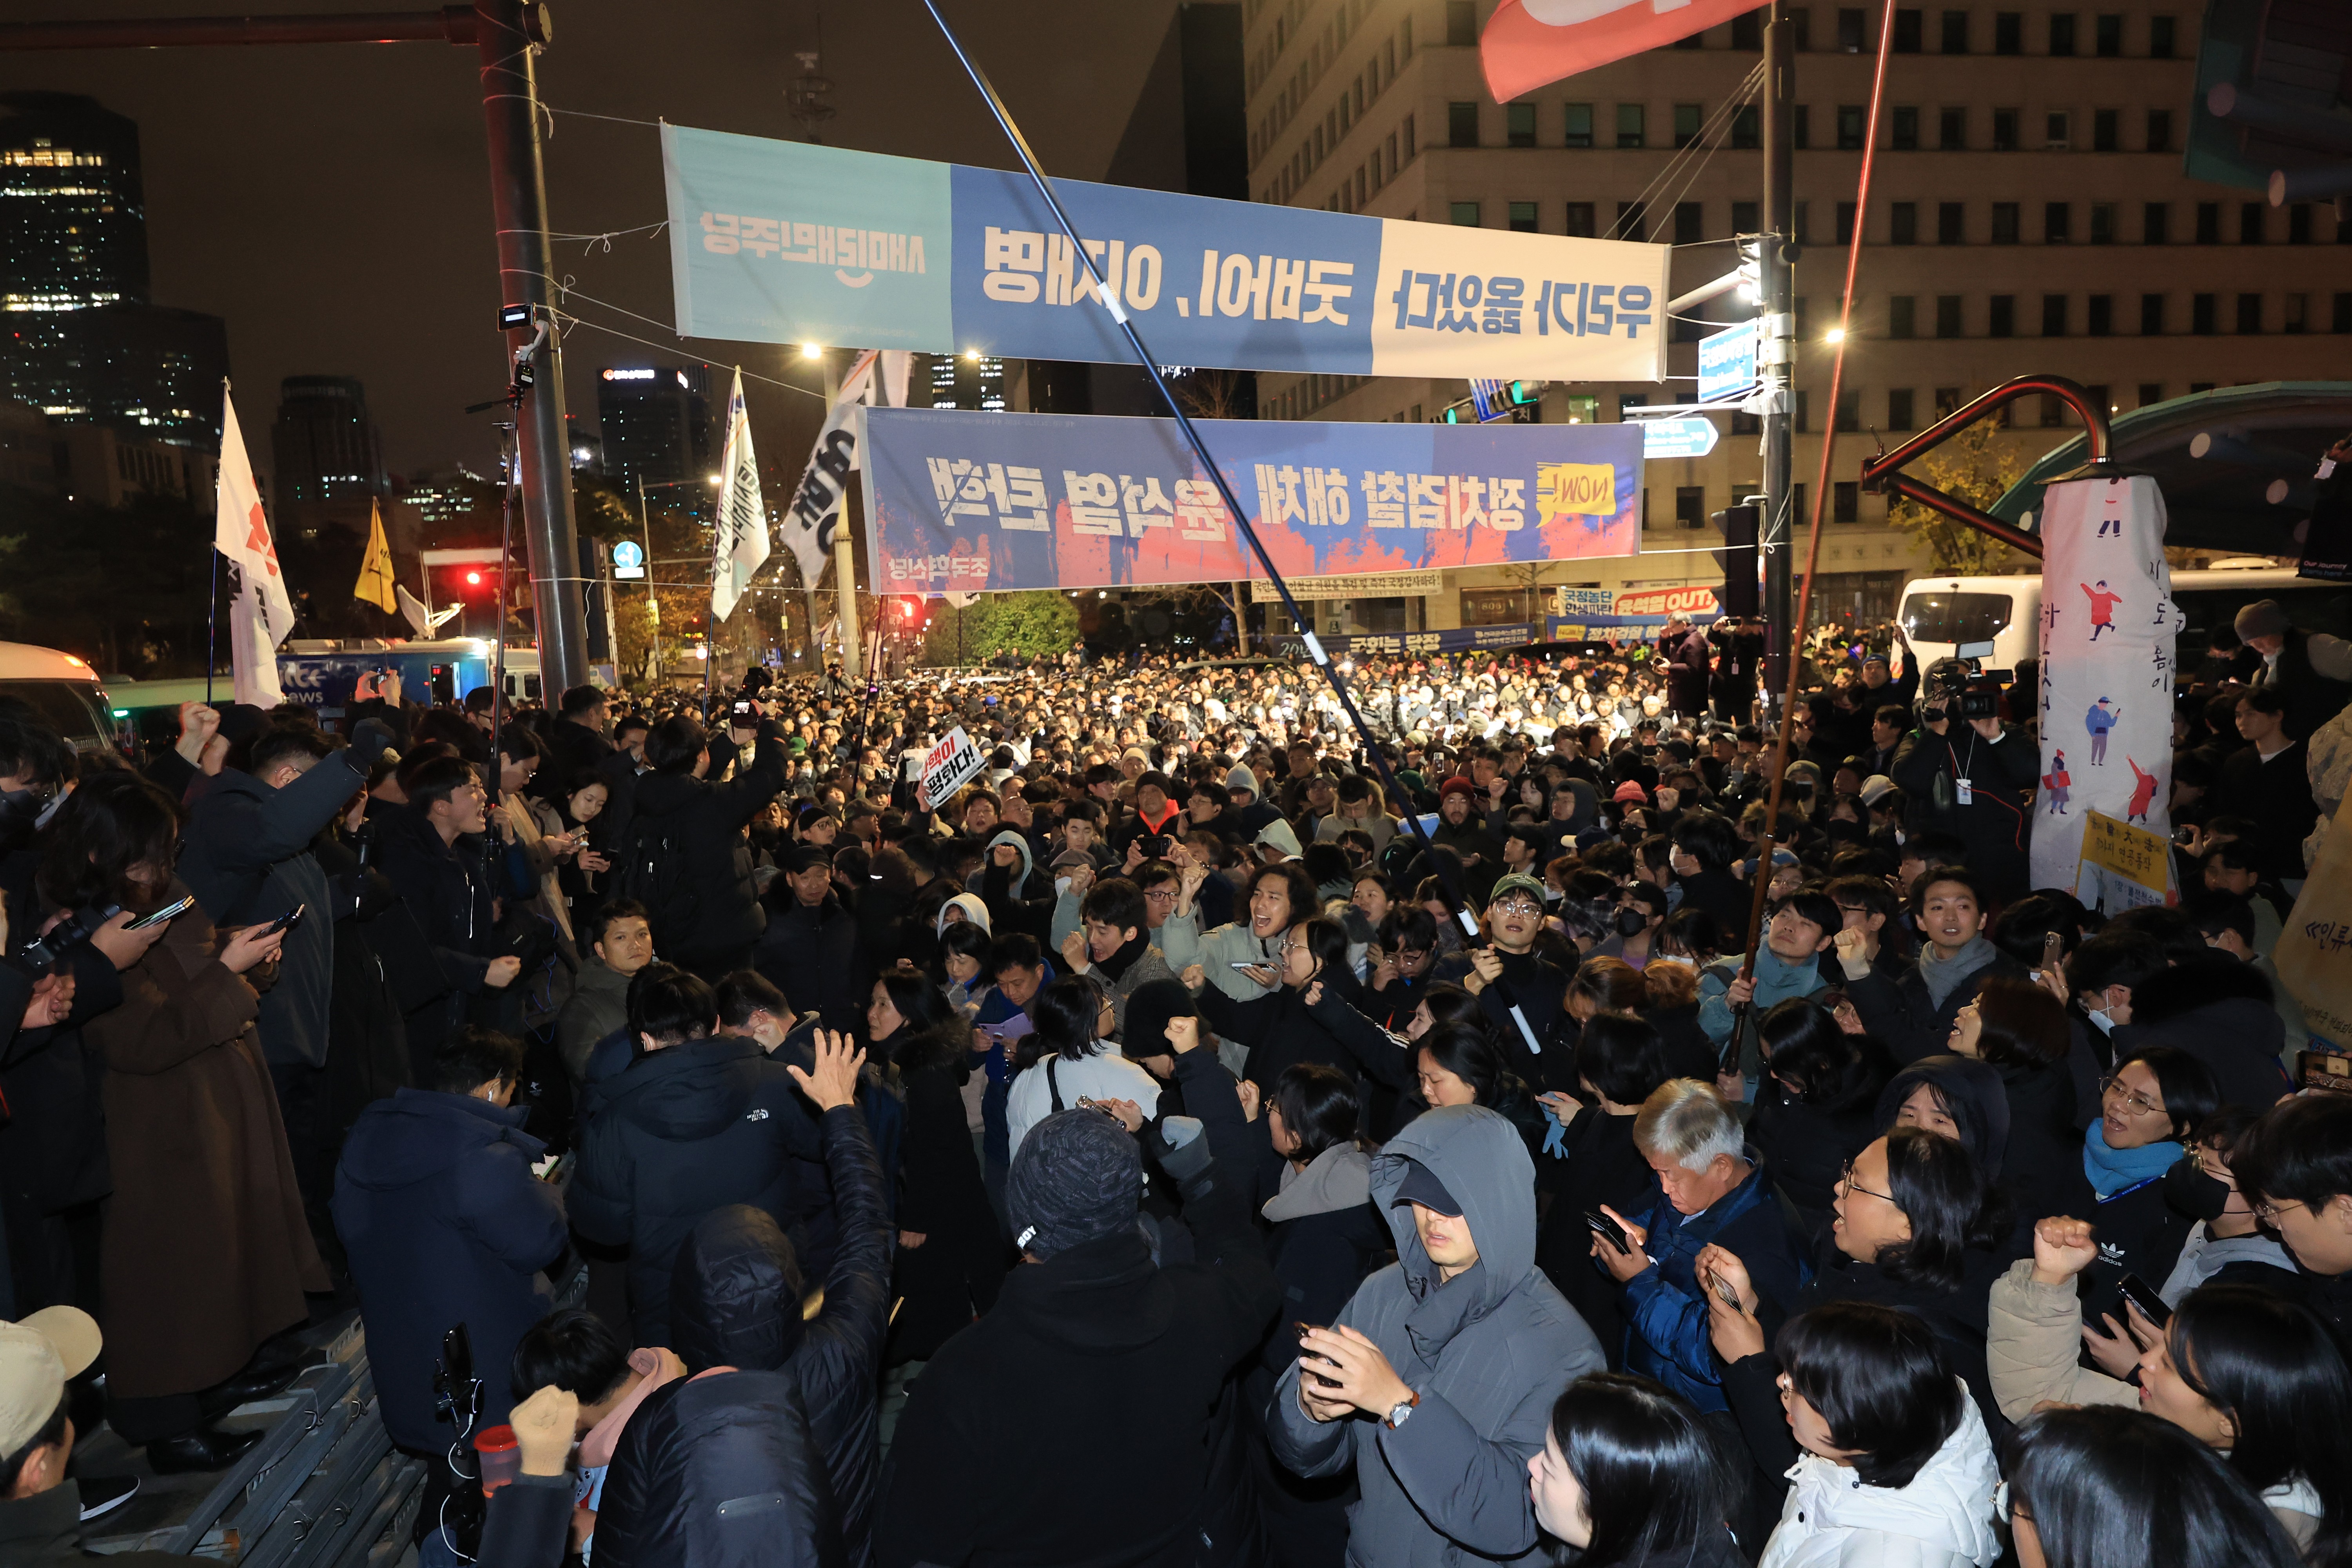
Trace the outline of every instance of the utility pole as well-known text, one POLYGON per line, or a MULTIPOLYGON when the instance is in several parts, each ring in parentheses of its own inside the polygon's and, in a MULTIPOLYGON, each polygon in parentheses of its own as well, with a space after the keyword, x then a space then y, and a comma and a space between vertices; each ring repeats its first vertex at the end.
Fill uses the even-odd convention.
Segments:
POLYGON ((1795 361, 1793 269, 1798 252, 1793 231, 1794 32, 1784 0, 1773 0, 1765 34, 1763 226, 1765 234, 1760 259, 1761 309, 1757 363, 1766 398, 1762 418, 1764 514, 1760 542, 1767 548, 1761 606, 1766 624, 1765 710, 1787 689, 1791 640, 1802 628, 1791 628, 1794 516, 1791 487, 1795 361))

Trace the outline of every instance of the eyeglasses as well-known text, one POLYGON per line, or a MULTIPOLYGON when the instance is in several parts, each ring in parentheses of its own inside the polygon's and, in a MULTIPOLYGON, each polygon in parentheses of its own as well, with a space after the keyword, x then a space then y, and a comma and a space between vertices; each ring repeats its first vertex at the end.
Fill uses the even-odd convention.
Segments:
POLYGON ((1178 897, 1176 890, 1170 888, 1162 887, 1147 890, 1144 895, 1147 901, 1173 901, 1178 897))
POLYGON ((2110 1074, 2098 1080, 2102 1097, 2113 1096, 2119 1101, 2125 1113, 2135 1118, 2163 1113, 2164 1108, 2125 1086, 2119 1077, 2110 1074))
POLYGON ((2301 1200, 2255 1202, 2252 1206, 2252 1213, 2263 1223, 2275 1227, 2282 1209, 2301 1205, 2301 1200))
POLYGON ((1861 1186, 1854 1177, 1854 1164, 1849 1160, 1842 1168, 1839 1184, 1850 1192, 1857 1192, 1881 1199, 1900 1207, 1891 1194, 1881 1193, 1861 1186))
POLYGON ((1496 901, 1489 906, 1493 913, 1510 915, 1533 915, 1542 913, 1542 905, 1531 900, 1521 898, 1496 901))

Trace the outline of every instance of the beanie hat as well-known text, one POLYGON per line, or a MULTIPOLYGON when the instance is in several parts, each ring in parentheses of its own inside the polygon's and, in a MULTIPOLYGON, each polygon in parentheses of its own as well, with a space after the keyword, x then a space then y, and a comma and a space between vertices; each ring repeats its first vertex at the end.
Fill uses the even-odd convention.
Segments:
POLYGON ((1095 1108, 1076 1108, 1052 1115, 1034 1125, 1015 1152, 1007 1182, 1006 1199, 1016 1247, 1045 1261, 1064 1251, 1113 1236, 1136 1225, 1142 1183, 1141 1157, 1135 1140, 1116 1121, 1095 1108))
POLYGON ((1895 790, 1895 786, 1889 776, 1883 774, 1872 774, 1863 782, 1860 791, 1860 796, 1866 805, 1874 805, 1883 797, 1895 790))
POLYGON ((2283 636, 2292 627, 2286 611, 2275 600, 2265 598, 2244 605, 2237 613, 2232 626, 2242 642, 2258 637, 2283 636))
POLYGON ((1175 1018, 1199 1016, 1190 993, 1180 981, 1171 979, 1150 981, 1137 988, 1126 1000, 1121 1035, 1122 1051, 1131 1058, 1172 1054, 1172 1047, 1167 1043, 1166 1027, 1175 1018))
POLYGON ((1619 785, 1612 796, 1612 802, 1631 804, 1648 804, 1648 794, 1637 781, 1628 780, 1619 785))
POLYGON ((1445 780, 1440 787, 1439 794, 1441 801, 1447 796, 1457 794, 1475 798, 1477 793, 1476 787, 1470 779, 1460 775, 1455 775, 1445 780))

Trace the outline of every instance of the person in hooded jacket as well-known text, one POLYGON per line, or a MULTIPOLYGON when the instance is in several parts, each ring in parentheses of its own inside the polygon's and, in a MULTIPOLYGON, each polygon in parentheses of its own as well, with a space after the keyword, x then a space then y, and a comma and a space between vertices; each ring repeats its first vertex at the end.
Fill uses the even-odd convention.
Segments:
POLYGON ((1848 991, 1864 1022, 1903 1065, 1946 1049, 1958 1012, 1990 978, 2024 978, 2025 969, 1982 934, 1988 910, 1984 887, 1976 874, 1963 867, 1933 867, 1920 878, 1912 893, 1911 910, 1926 938, 1917 956, 1890 981, 1875 966, 1879 935, 1865 927, 1847 927, 1835 933, 1836 954, 1848 991))
MULTIPOLYGON (((1262 1115, 1271 1154, 1279 1162, 1278 1190, 1259 1206, 1269 1226, 1267 1255, 1284 1291, 1286 1312, 1307 1323, 1328 1323, 1338 1317, 1364 1279, 1381 1263, 1391 1244, 1389 1230, 1370 1201, 1370 1158, 1360 1143, 1361 1094, 1359 1080, 1327 1064, 1299 1063, 1284 1070, 1262 1115)), ((1346 1509, 1353 1491, 1351 1477, 1305 1478, 1273 1461, 1259 1420, 1251 1421, 1258 1439, 1252 1446, 1261 1513, 1280 1568, 1336 1568, 1345 1556, 1346 1509)), ((1267 1337, 1242 1385, 1244 1409, 1262 1418, 1276 1384, 1296 1358, 1295 1337, 1277 1331, 1267 1337)))
POLYGON ((1027 837, 1018 829, 1008 827, 997 831, 984 846, 982 868, 977 879, 979 894, 988 910, 992 932, 1025 932, 1045 941, 1050 934, 1055 900, 1051 879, 1036 872, 1027 837))
POLYGON ((837 1211, 839 1243, 820 1287, 823 1305, 807 1316, 801 1302, 807 1285, 793 1247, 769 1214, 749 1205, 730 1205, 703 1217, 678 1253, 671 1295, 671 1346, 696 1374, 724 1366, 745 1372, 783 1372, 793 1382, 813 1440, 823 1459, 838 1515, 845 1558, 855 1568, 869 1562, 880 1475, 877 1400, 881 1352, 890 1304, 891 1225, 885 1202, 885 1178, 869 1132, 850 1095, 865 1054, 836 1034, 817 1040, 814 1072, 789 1069, 821 1108, 821 1131, 837 1211))
POLYGON ((2293 1090, 2283 1063, 2284 1024, 2273 1003, 2270 979, 2251 965, 2222 954, 2179 963, 2132 990, 2128 1022, 2117 1022, 2110 1037, 2119 1058, 2144 1044, 2171 1045, 2203 1061, 2211 1074, 2224 1103, 2262 1110, 2293 1090))
MULTIPOLYGON (((544 1145, 520 1130, 527 1111, 511 1104, 524 1058, 520 1041, 490 1031, 469 1027, 439 1048, 430 1089, 404 1088, 365 1110, 346 1142, 336 1175, 332 1213, 358 1289, 385 1429, 395 1444, 413 1454, 434 1454, 447 1444, 450 1429, 436 1414, 432 1383, 443 1334, 461 1321, 467 1326, 477 1364, 494 1369, 508 1365, 521 1337, 552 1305, 541 1271, 562 1256, 569 1239, 562 1196, 531 1169, 544 1145)), ((478 1426, 485 1428, 506 1421, 512 1399, 504 1377, 487 1377, 478 1426)))
POLYGON ((625 890, 648 861, 658 867, 647 895, 656 946, 669 960, 712 982, 726 973, 751 966, 752 950, 765 927, 745 827, 784 785, 788 752, 772 719, 761 718, 755 731, 737 727, 716 738, 690 718, 679 714, 661 721, 646 737, 646 756, 652 768, 633 785, 625 858, 616 868, 619 888, 625 890), (721 784, 709 779, 757 734, 757 746, 749 766, 721 784))
MULTIPOLYGON (((889 1456, 876 1545, 880 1568, 981 1562, 1179 1568, 1223 1561, 1239 1544, 1208 1533, 1231 1510, 1208 1493, 1219 1392, 1261 1341, 1282 1301, 1248 1210, 1243 1173, 1225 1170, 1202 1135, 1175 1146, 1153 1133, 1160 1170, 1180 1186, 1194 1261, 1158 1264, 1138 1220, 1143 1166, 1137 1139, 1099 1107, 1069 1109, 1039 1121, 1014 1152, 1007 1199, 1024 1263, 1006 1279, 996 1309, 944 1344, 914 1384, 889 1456), (1096 1484, 1109 1434, 1122 1443, 1117 1484, 1096 1484)), ((1192 1084, 1202 1036, 1197 1026, 1169 1029, 1180 1077, 1192 1084)))
POLYGON ((1265 1418, 1276 1458, 1303 1477, 1354 1473, 1362 1497, 1349 1509, 1349 1563, 1367 1568, 1452 1562, 1467 1552, 1504 1561, 1533 1557, 1541 1542, 1527 1484, 1528 1464, 1542 1449, 1553 1404, 1570 1381, 1604 1366, 1599 1342, 1535 1266, 1534 1173, 1523 1142, 1507 1120, 1478 1106, 1433 1109, 1388 1142, 1371 1163, 1370 1194, 1393 1236, 1400 1261, 1369 1277, 1331 1324, 1296 1330, 1298 1353, 1276 1384, 1265 1418))
POLYGON ((592 1243, 629 1247, 628 1294, 635 1340, 651 1347, 667 1343, 672 1269, 677 1250, 702 1215, 722 1206, 746 1203, 767 1212, 794 1241, 809 1271, 817 1273, 831 1264, 832 1240, 822 1192, 810 1192, 801 1175, 803 1163, 822 1158, 815 1127, 793 1088, 798 1068, 770 1058, 751 1037, 717 1035, 718 1003, 710 987, 675 965, 656 963, 631 982, 629 1027, 636 1051, 625 1069, 594 1085, 568 1201, 574 1227, 592 1243))

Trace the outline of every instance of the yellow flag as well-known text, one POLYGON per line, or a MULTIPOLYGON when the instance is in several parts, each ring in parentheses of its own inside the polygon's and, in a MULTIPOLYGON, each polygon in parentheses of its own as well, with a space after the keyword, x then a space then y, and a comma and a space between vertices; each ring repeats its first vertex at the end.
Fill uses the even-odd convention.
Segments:
POLYGON ((353 592, 356 598, 375 605, 387 614, 397 613, 393 561, 384 531, 379 502, 372 507, 371 528, 366 554, 353 592))

